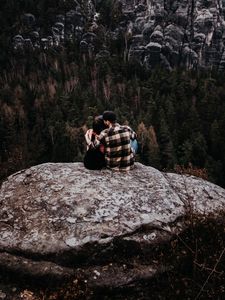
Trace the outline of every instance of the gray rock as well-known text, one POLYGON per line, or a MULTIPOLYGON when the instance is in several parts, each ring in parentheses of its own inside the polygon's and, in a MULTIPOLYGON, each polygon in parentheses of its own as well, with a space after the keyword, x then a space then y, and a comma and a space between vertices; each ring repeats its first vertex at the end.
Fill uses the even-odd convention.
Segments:
POLYGON ((188 23, 188 5, 183 4, 185 5, 180 5, 176 11, 175 16, 176 14, 176 24, 179 26, 186 27, 188 23))
POLYGON ((66 13, 65 20, 67 23, 71 23, 72 24, 76 14, 76 10, 71 10, 66 13))
POLYGON ((225 69, 225 51, 224 51, 221 58, 219 66, 219 70, 222 71, 225 69))
POLYGON ((22 16, 22 21, 25 26, 31 27, 35 25, 36 21, 36 19, 34 15, 30 13, 27 13, 22 16))
POLYGON ((144 29, 144 27, 146 23, 146 19, 143 17, 139 17, 135 19, 134 27, 136 32, 139 33, 141 33, 144 29))
POLYGON ((29 35, 32 41, 32 42, 36 43, 35 42, 39 41, 40 37, 40 36, 39 32, 35 31, 32 31, 29 35))
POLYGON ((17 35, 13 37, 13 42, 16 43, 20 43, 24 42, 24 39, 22 35, 17 35))
POLYGON ((60 35, 60 31, 59 28, 58 28, 54 26, 51 28, 52 34, 54 36, 59 36, 60 35))
POLYGON ((75 274, 72 268, 63 267, 59 265, 49 261, 36 261, 33 259, 31 259, 24 257, 17 256, 4 252, 0 254, 1 268, 5 268, 3 269, 8 270, 10 269, 11 272, 20 274, 20 276, 28 276, 37 277, 47 280, 45 279, 51 278, 55 280, 60 280, 68 278, 75 274))
POLYGON ((80 48, 81 52, 85 53, 88 52, 88 43, 84 40, 83 39, 80 43, 80 48))
POLYGON ((138 4, 135 8, 135 12, 138 13, 147 11, 146 10, 146 6, 143 4, 138 4))
POLYGON ((89 279, 89 285, 118 286, 135 278, 148 278, 166 270, 163 266, 157 265, 134 266, 129 268, 129 272, 118 263, 114 251, 114 245, 119 243, 125 250, 131 242, 142 247, 146 247, 167 241, 185 229, 187 225, 182 221, 190 215, 190 206, 192 213, 205 218, 209 215, 216 217, 225 209, 225 190, 211 183, 192 176, 179 175, 170 173, 164 174, 153 168, 136 163, 134 170, 126 173, 113 172, 109 170, 95 171, 90 171, 84 168, 82 163, 47 163, 30 168, 11 175, 2 185, 0 192, 0 223, 1 227, 0 236, 0 268, 16 274, 47 278, 51 276, 57 280, 78 274, 81 270, 89 279), (105 269, 103 265, 108 263, 114 257, 113 266, 105 269), (86 266, 81 267, 84 261, 86 266))
POLYGON ((214 20, 213 15, 208 9, 202 9, 198 14, 195 20, 194 21, 194 25, 197 31, 201 32, 206 33, 213 27, 214 20))
POLYGON ((198 33, 194 35, 193 46, 196 49, 201 49, 204 45, 206 38, 205 34, 203 33, 198 33))
MULTIPOLYGON (((224 12, 225 2, 216 0, 204 1, 194 1, 193 8, 191 2, 186 0, 180 1, 165 1, 161 0, 151 1, 131 1, 121 0, 118 8, 122 13, 117 27, 109 30, 101 22, 101 18, 99 18, 99 12, 95 8, 101 6, 101 1, 88 1, 84 3, 82 7, 75 1, 72 9, 63 14, 58 14, 53 18, 55 23, 50 25, 49 32, 52 31, 53 41, 49 47, 64 45, 64 40, 69 41, 77 40, 79 44, 83 38, 83 35, 98 32, 99 25, 106 28, 104 40, 113 40, 121 39, 121 35, 129 34, 129 42, 126 46, 126 52, 130 58, 140 59, 139 63, 150 61, 151 66, 159 64, 168 65, 167 62, 175 69, 180 63, 189 68, 208 68, 217 67, 222 70, 221 58, 223 54, 225 45, 225 27, 224 12), (152 62, 153 58, 149 58, 148 53, 141 50, 150 42, 159 43, 162 47, 163 57, 157 57, 155 63, 152 62), (182 51, 186 46, 193 51, 189 56, 193 56, 195 63, 187 63, 187 51, 182 51), (142 35, 142 39, 138 43, 134 42, 136 37, 142 35), (197 64, 194 52, 198 56, 197 64)), ((29 33, 27 37, 27 27, 32 30, 38 32, 45 32, 40 28, 36 28, 36 24, 40 24, 33 14, 27 13, 21 17, 25 30, 24 34, 19 27, 19 31, 23 37, 30 38, 34 48, 39 48, 40 39, 46 38, 46 36, 38 36, 35 42, 29 33)), ((13 47, 15 51, 19 51, 24 50, 24 41, 22 39, 15 43, 13 40, 13 47)), ((87 48, 92 49, 95 43, 84 39, 90 44, 87 48)), ((31 44, 29 47, 25 47, 31 49, 31 44)))
POLYGON ((166 14, 166 13, 163 8, 159 7, 161 8, 155 10, 155 23, 157 24, 161 24, 163 21, 166 14))
POLYGON ((143 45, 143 35, 139 34, 140 35, 134 35, 131 40, 131 44, 130 48, 133 49, 139 48, 139 47, 143 45))
POLYGON ((167 44, 171 47, 170 48, 176 51, 178 51, 180 49, 181 45, 181 44, 178 43, 177 40, 172 37, 168 35, 166 35, 165 38, 165 44, 167 44))
POLYGON ((57 17, 55 18, 56 22, 59 22, 64 24, 65 22, 65 16, 61 14, 55 16, 57 17))
POLYGON ((74 37, 78 40, 80 41, 84 32, 84 31, 83 27, 77 26, 74 28, 74 37))
POLYGON ((43 49, 48 49, 49 47, 49 40, 46 38, 41 38, 41 45, 43 49))
POLYGON ((150 42, 147 46, 146 44, 146 49, 150 52, 157 52, 157 53, 161 52, 162 47, 163 46, 158 43, 154 42, 150 42))
POLYGON ((64 32, 64 24, 61 22, 56 22, 54 25, 54 27, 58 29, 60 34, 63 34, 64 32))
POLYGON ((154 30, 154 22, 150 22, 146 24, 145 24, 144 28, 142 32, 144 40, 148 43, 149 41, 150 43, 150 37, 152 33, 154 30))
POLYGON ((98 61, 99 60, 106 59, 110 57, 110 52, 106 50, 103 50, 99 51, 96 55, 96 60, 98 61))
POLYGON ((97 37, 96 34, 95 34, 91 32, 89 32, 85 33, 82 37, 82 40, 84 40, 88 43, 94 43, 97 37))
POLYGON ((169 71, 173 70, 172 69, 172 68, 167 58, 162 54, 161 53, 160 58, 161 62, 160 63, 162 67, 169 71))
POLYGON ((143 63, 144 58, 146 50, 144 46, 139 46, 141 47, 137 47, 133 49, 130 49, 128 55, 128 60, 131 61, 135 61, 141 64, 143 63))
POLYGON ((173 24, 169 25, 165 28, 165 36, 167 36, 172 37, 179 45, 182 42, 184 34, 183 30, 179 27, 175 25, 171 25, 173 24))
POLYGON ((134 11, 132 10, 123 10, 123 16, 124 20, 129 21, 134 21, 135 20, 135 16, 136 16, 134 11))
POLYGON ((153 30, 155 31, 151 34, 150 39, 150 41, 153 42, 157 43, 162 44, 163 42, 164 37, 162 32, 158 30, 153 30))
POLYGON ((32 50, 33 50, 33 44, 31 40, 32 39, 26 38, 28 39, 24 39, 24 45, 25 49, 32 50))
POLYGON ((83 27, 85 23, 85 19, 83 15, 79 12, 74 10, 70 10, 70 11, 66 13, 66 22, 73 24, 74 26, 78 26, 83 27))
POLYGON ((22 35, 18 35, 14 36, 12 40, 13 44, 14 51, 15 50, 23 50, 24 46, 24 39, 22 35))
POLYGON ((182 52, 182 58, 183 58, 182 60, 183 64, 187 69, 191 69, 197 66, 197 64, 199 60, 199 58, 196 52, 191 49, 187 46, 185 47, 184 48, 182 52))
POLYGON ((50 48, 54 46, 54 41, 52 36, 47 36, 48 44, 49 49, 50 48))

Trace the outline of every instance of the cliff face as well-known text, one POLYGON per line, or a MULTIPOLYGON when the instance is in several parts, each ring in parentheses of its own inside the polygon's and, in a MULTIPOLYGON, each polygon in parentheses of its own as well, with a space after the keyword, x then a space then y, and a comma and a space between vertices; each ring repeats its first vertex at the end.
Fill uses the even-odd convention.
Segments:
POLYGON ((0 227, 0 269, 7 273, 25 277, 61 280, 68 278, 81 278, 89 287, 108 288, 116 288, 124 286, 134 285, 141 280, 147 280, 172 269, 174 262, 169 261, 169 252, 165 261, 160 260, 161 247, 166 244, 171 250, 171 241, 192 225, 190 219, 197 215, 200 221, 211 216, 215 221, 225 208, 225 192, 222 188, 196 177, 173 174, 164 174, 155 169, 137 163, 134 170, 129 173, 114 173, 109 170, 95 171, 86 170, 81 163, 48 163, 33 167, 10 176, 3 184, 0 191, 0 227))
POLYGON ((224 12, 225 2, 221 0, 192 1, 188 0, 172 1, 153 0, 139 1, 81 1, 81 5, 76 0, 68 9, 64 8, 61 13, 50 14, 48 21, 49 25, 43 24, 38 17, 28 12, 20 16, 19 30, 12 38, 13 47, 15 51, 22 51, 34 49, 45 49, 62 47, 67 41, 76 41, 79 45, 82 54, 91 56, 97 59, 106 57, 114 54, 109 44, 122 44, 124 60, 135 60, 148 69, 160 65, 168 69, 172 69, 178 66, 182 66, 188 69, 193 68, 210 68, 215 67, 220 70, 224 70, 225 60, 224 43, 225 29, 224 12))

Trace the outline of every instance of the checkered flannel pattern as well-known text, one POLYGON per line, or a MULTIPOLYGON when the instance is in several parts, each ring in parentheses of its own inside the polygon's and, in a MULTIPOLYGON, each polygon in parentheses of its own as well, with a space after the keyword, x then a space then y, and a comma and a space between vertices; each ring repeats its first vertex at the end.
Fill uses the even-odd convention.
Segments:
POLYGON ((136 138, 136 133, 128 126, 122 126, 117 123, 111 127, 106 129, 100 133, 98 139, 105 147, 105 155, 107 166, 111 169, 118 171, 128 171, 133 168, 134 164, 134 154, 131 148, 130 140, 136 138))

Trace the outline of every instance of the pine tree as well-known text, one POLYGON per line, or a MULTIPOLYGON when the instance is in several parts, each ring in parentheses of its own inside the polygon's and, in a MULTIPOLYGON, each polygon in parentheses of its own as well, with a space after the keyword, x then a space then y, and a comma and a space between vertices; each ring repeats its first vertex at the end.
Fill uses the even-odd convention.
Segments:
POLYGON ((155 131, 153 126, 148 127, 147 129, 145 125, 142 121, 138 126, 137 133, 139 145, 139 151, 141 158, 145 164, 147 164, 157 168, 160 168, 160 164, 159 147, 157 140, 155 131))
POLYGON ((199 132, 195 134, 194 134, 192 138, 192 163, 196 166, 200 167, 204 167, 206 162, 207 156, 207 145, 204 136, 199 132))
POLYGON ((222 149, 222 145, 223 141, 220 132, 219 124, 217 120, 214 120, 214 121, 211 126, 210 133, 210 147, 211 153, 213 158, 217 160, 221 158, 222 149))
POLYGON ((170 134, 168 126, 165 119, 165 114, 163 110, 160 110, 159 117, 160 118, 159 125, 158 136, 160 152, 161 163, 163 168, 169 169, 173 168, 174 164, 176 160, 175 158, 175 154, 173 146, 173 143, 170 134))
POLYGON ((184 142, 180 147, 179 146, 177 153, 178 151, 178 159, 179 165, 186 166, 184 167, 188 166, 189 162, 190 164, 192 160, 192 151, 193 147, 192 143, 189 139, 185 141, 184 142))

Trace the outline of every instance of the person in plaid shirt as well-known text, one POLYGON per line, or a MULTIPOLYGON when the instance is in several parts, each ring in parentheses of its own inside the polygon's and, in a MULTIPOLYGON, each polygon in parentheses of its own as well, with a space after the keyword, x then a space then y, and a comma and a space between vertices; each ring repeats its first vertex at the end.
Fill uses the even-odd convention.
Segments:
POLYGON ((134 152, 131 147, 131 140, 136 139, 136 134, 129 126, 123 125, 116 123, 116 116, 114 112, 110 111, 105 111, 103 114, 103 119, 105 124, 108 128, 102 131, 98 137, 98 141, 104 145, 105 149, 105 155, 107 167, 113 170, 120 171, 128 171, 133 168, 134 164, 134 152))

